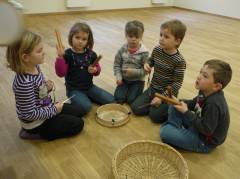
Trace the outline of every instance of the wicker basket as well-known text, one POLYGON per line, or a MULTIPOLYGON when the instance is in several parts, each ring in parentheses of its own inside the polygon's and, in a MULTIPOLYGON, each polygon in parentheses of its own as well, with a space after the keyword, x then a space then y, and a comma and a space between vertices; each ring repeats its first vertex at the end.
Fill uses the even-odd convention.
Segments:
POLYGON ((112 162, 113 176, 114 174, 115 179, 188 179, 189 172, 187 164, 181 154, 171 147, 169 145, 158 142, 146 140, 142 140, 140 141, 135 141, 126 145, 119 150, 115 155, 112 162))
POLYGON ((101 106, 97 109, 96 116, 96 121, 100 124, 107 127, 117 127, 121 126, 125 124, 129 121, 130 117, 129 116, 131 112, 130 111, 127 107, 119 104, 107 104, 102 106, 101 106))

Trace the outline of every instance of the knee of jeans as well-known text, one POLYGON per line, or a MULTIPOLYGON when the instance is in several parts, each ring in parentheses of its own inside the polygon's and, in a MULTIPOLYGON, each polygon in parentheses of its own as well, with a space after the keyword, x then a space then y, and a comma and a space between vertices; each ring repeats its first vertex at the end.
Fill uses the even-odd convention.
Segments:
POLYGON ((164 119, 163 116, 154 114, 155 113, 150 112, 149 115, 150 118, 152 122, 157 123, 161 123, 165 121, 165 117, 164 119))
POLYGON ((103 104, 114 103, 115 101, 115 96, 111 95, 113 94, 109 94, 103 98, 105 99, 103 102, 103 104))
POLYGON ((84 122, 83 118, 78 118, 78 120, 76 122, 76 126, 84 126, 84 122))
POLYGON ((86 113, 87 113, 91 110, 92 106, 92 104, 90 103, 85 103, 82 107, 85 112, 86 113))
POLYGON ((90 111, 92 106, 91 102, 78 103, 78 101, 72 101, 72 104, 76 106, 78 109, 79 107, 79 111, 80 110, 82 115, 85 115, 86 114, 90 111))
POLYGON ((116 102, 121 104, 125 102, 125 99, 124 98, 120 98, 116 96, 115 95, 115 100, 116 102))
POLYGON ((164 114, 158 111, 154 110, 151 110, 150 108, 149 116, 152 121, 152 122, 157 123, 162 123, 166 121, 167 119, 167 114, 164 114))
POLYGON ((127 103, 131 105, 134 101, 136 99, 134 98, 128 97, 127 99, 127 103))
POLYGON ((82 118, 75 118, 75 120, 72 120, 71 130, 71 134, 73 135, 79 133, 81 130, 82 132, 82 130, 84 126, 84 122, 82 118))
POLYGON ((168 140, 169 136, 168 127, 167 125, 163 125, 160 129, 160 137, 163 142, 169 141, 168 140))
POLYGON ((174 106, 170 105, 169 104, 168 113, 171 113, 175 111, 176 109, 175 110, 174 106))
POLYGON ((132 103, 130 106, 132 110, 132 112, 136 115, 140 114, 141 109, 140 111, 139 108, 135 103, 132 103))
POLYGON ((78 127, 77 128, 79 132, 82 131, 82 130, 84 126, 84 122, 82 118, 78 121, 78 127))
POLYGON ((114 95, 114 99, 118 100, 116 101, 120 100, 124 100, 125 98, 125 96, 118 94, 120 93, 115 93, 114 95))
POLYGON ((115 103, 116 101, 114 97, 112 97, 109 101, 108 103, 115 103))

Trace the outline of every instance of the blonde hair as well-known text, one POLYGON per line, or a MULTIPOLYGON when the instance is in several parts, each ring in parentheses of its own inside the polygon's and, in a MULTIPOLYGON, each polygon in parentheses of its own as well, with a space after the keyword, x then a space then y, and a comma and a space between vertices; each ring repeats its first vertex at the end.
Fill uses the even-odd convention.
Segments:
POLYGON ((26 68, 22 58, 24 54, 29 54, 33 51, 34 47, 40 43, 41 41, 41 37, 38 35, 32 32, 25 30, 27 31, 24 31, 20 39, 7 47, 6 55, 7 61, 7 67, 11 69, 13 71, 20 74, 24 73, 26 68))
POLYGON ((180 39, 181 41, 179 45, 177 46, 179 47, 185 35, 187 29, 185 24, 179 20, 177 19, 172 19, 174 20, 170 20, 163 23, 160 28, 163 29, 168 29, 175 38, 176 39, 180 39))

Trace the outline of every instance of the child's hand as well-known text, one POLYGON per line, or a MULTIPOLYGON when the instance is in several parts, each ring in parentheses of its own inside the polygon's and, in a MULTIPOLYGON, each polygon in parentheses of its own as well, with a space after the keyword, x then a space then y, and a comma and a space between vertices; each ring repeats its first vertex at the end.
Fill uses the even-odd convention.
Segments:
POLYGON ((46 85, 48 92, 52 91, 54 86, 54 82, 50 80, 48 80, 47 82, 46 80, 46 85))
POLYGON ((134 73, 134 69, 130 68, 126 68, 128 69, 124 69, 122 70, 126 77, 130 77, 133 76, 134 73))
POLYGON ((55 105, 55 106, 57 110, 57 114, 58 114, 62 111, 63 105, 65 103, 59 102, 58 101, 55 105))
POLYGON ((174 106, 179 112, 184 113, 187 111, 188 111, 188 109, 187 104, 182 101, 179 102, 182 103, 178 105, 174 105, 174 106))
POLYGON ((144 70, 148 73, 150 73, 152 68, 150 66, 148 63, 145 63, 144 66, 144 70))
POLYGON ((94 66, 90 65, 88 68, 88 72, 91 74, 95 74, 97 71, 97 70, 96 66, 94 66))
POLYGON ((162 100, 160 98, 156 97, 154 97, 151 102, 151 105, 157 107, 159 107, 162 102, 162 100))
POLYGON ((123 84, 123 81, 121 80, 117 80, 116 83, 118 86, 123 84))
POLYGON ((60 47, 57 43, 56 48, 58 57, 63 58, 64 54, 65 54, 65 50, 64 46, 62 47, 60 47))

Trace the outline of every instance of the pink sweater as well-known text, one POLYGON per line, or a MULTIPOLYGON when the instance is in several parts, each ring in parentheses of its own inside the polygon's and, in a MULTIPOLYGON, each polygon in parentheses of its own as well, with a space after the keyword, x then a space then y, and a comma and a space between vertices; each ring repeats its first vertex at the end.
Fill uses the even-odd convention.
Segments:
MULTIPOLYGON (((55 63, 55 70, 56 74, 60 77, 64 77, 67 74, 69 66, 65 61, 65 59, 60 57, 57 57, 55 63)), ((98 63, 97 62, 96 69, 97 67, 97 72, 92 75, 97 76, 100 74, 101 70, 100 64, 98 63)))

